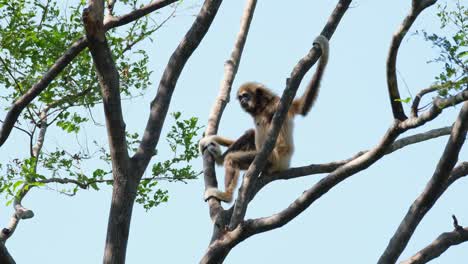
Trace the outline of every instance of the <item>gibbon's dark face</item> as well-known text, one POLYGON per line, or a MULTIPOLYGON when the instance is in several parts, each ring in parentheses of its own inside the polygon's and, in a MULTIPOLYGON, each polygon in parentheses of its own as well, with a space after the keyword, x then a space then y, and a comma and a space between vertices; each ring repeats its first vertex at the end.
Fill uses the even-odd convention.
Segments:
POLYGON ((253 94, 248 91, 243 90, 239 90, 238 95, 237 97, 241 106, 245 111, 249 113, 253 113, 256 107, 255 103, 255 99, 253 95, 253 94))

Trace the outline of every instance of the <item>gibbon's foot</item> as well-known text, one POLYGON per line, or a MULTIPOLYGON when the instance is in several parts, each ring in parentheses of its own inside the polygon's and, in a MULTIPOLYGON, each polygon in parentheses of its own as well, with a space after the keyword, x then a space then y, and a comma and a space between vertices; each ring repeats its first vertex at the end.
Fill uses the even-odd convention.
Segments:
POLYGON ((212 197, 224 202, 229 203, 232 201, 232 196, 225 192, 223 192, 216 188, 209 188, 205 191, 204 196, 204 198, 205 202, 212 198, 212 197))

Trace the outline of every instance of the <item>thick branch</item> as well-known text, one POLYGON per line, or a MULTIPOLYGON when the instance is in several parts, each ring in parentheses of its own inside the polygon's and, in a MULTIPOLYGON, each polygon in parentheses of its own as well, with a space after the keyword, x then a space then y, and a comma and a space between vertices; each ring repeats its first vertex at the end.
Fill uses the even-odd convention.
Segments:
POLYGON ((434 107, 417 118, 408 119, 403 122, 396 121, 389 129, 379 144, 373 149, 363 154, 359 153, 356 158, 339 167, 316 184, 310 189, 306 191, 287 208, 273 216, 251 220, 247 221, 248 228, 249 232, 248 236, 280 227, 287 223, 293 219, 324 194, 339 183, 349 177, 367 168, 378 160, 390 150, 390 146, 398 136, 409 129, 418 127, 437 117, 442 112, 441 108, 434 107))
POLYGON ((443 233, 435 240, 429 245, 421 250, 409 259, 400 263, 401 264, 421 264, 429 262, 429 261, 438 257, 446 251, 449 247, 460 244, 464 242, 468 241, 468 227, 464 228, 458 225, 456 218, 454 216, 454 222, 455 230, 451 232, 447 232, 443 233))
MULTIPOLYGON (((260 178, 259 185, 265 185, 270 182, 277 180, 286 180, 314 174, 329 173, 333 171, 339 167, 347 163, 368 152, 367 150, 365 151, 361 151, 356 154, 352 157, 345 160, 338 161, 322 164, 313 164, 306 166, 294 168, 289 169, 272 175, 268 175, 260 178)), ((387 155, 407 146, 411 145, 450 134, 452 128, 451 126, 445 127, 431 130, 423 133, 420 133, 406 137, 397 140, 386 150, 385 155, 387 155)))
POLYGON ((420 222, 425 215, 432 207, 440 196, 448 186, 446 183, 449 178, 449 174, 453 169, 458 159, 458 155, 465 140, 468 126, 468 102, 465 102, 455 123, 452 130, 451 135, 446 145, 444 152, 441 157, 433 175, 431 179, 428 183, 425 189, 413 203, 393 236, 384 252, 380 258, 378 263, 382 264, 387 263, 395 263, 398 258, 406 246, 413 233, 420 222))
POLYGON ((34 100, 56 77, 86 46, 87 44, 84 37, 76 41, 51 67, 36 84, 33 85, 27 92, 14 102, 7 114, 4 120, 4 122, 0 131, 0 146, 2 146, 7 139, 19 116, 26 106, 34 100))
POLYGON ((120 93, 119 74, 112 57, 112 53, 107 43, 105 36, 105 31, 103 27, 103 22, 104 3, 101 1, 89 1, 90 3, 87 8, 83 11, 83 20, 85 27, 89 48, 92 55, 101 89, 106 122, 107 131, 113 167, 113 171, 119 171, 128 169, 129 163, 129 158, 127 150, 127 146, 125 128, 122 111, 120 93))
POLYGON ((324 194, 339 183, 349 177, 367 168, 378 160, 384 155, 386 150, 392 143, 403 131, 398 128, 398 121, 396 121, 389 129, 379 144, 375 148, 340 167, 321 180, 311 188, 307 190, 298 198, 285 209, 274 215, 266 217, 247 221, 248 228, 250 231, 250 235, 274 229, 283 226, 293 219, 324 194))
MULTIPOLYGON (((32 86, 27 92, 14 102, 10 109, 5 117, 4 122, 0 130, 0 147, 3 145, 9 136, 13 127, 22 111, 44 90, 48 87, 48 86, 70 63, 77 55, 87 47, 88 43, 84 36, 73 43, 69 49, 60 57, 56 61, 37 83, 32 86)), ((104 25, 105 30, 125 25, 138 19, 152 12, 177 1, 178 0, 161 0, 149 4, 120 17, 114 17, 106 23, 104 25)))
POLYGON ((391 44, 387 60, 387 84, 389 96, 390 101, 394 118, 402 121, 407 118, 404 112, 398 88, 398 85, 396 73, 396 63, 398 51, 401 43, 404 37, 416 19, 419 14, 426 8, 434 4, 437 0, 426 1, 424 0, 413 0, 413 4, 410 13, 406 17, 396 32, 394 33, 391 44))
POLYGON ((16 263, 12 257, 9 253, 4 243, 0 242, 0 263, 7 264, 14 264, 16 263))
MULTIPOLYGON (((238 32, 230 58, 225 62, 224 69, 224 77, 220 84, 219 93, 211 110, 208 120, 207 127, 205 131, 205 136, 216 134, 217 132, 221 117, 226 105, 229 101, 229 97, 231 90, 240 62, 242 54, 246 41, 257 2, 256 0, 247 0, 241 20, 239 33, 238 32)), ((214 168, 214 159, 207 153, 204 157, 204 172, 205 189, 212 188, 217 188, 216 174, 214 168)), ((211 219, 215 221, 215 218, 222 209, 220 202, 216 199, 210 199, 207 201, 209 206, 211 219)))
MULTIPOLYGON (((259 174, 263 168, 274 146, 280 129, 285 118, 290 105, 294 98, 301 81, 305 74, 313 65, 318 59, 320 55, 320 48, 314 46, 304 58, 302 58, 294 68, 287 83, 279 104, 278 109, 273 118, 270 131, 268 133, 265 143, 244 175, 241 187, 236 201, 232 218, 229 226, 232 231, 236 227, 243 221, 252 192, 259 174)), ((352 0, 340 0, 324 28, 321 34, 330 39, 344 14, 348 8, 352 0)))
POLYGON ((150 160, 154 154, 154 150, 159 140, 160 134, 177 81, 186 63, 207 32, 215 16, 222 1, 216 0, 206 0, 203 5, 195 21, 172 55, 168 63, 161 79, 156 97, 152 102, 149 116, 144 134, 138 149, 133 158, 137 165, 138 171, 135 173, 142 175, 150 160))

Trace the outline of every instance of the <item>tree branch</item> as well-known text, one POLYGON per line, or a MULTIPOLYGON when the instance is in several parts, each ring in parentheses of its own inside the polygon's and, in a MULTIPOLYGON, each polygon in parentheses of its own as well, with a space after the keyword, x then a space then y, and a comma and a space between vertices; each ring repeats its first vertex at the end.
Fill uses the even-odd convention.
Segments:
POLYGON ((15 211, 11 217, 7 228, 3 228, 0 234, 0 243, 5 243, 7 239, 11 237, 15 231, 20 220, 27 219, 34 217, 33 211, 23 207, 21 203, 23 199, 29 190, 27 184, 23 184, 18 194, 14 199, 13 203, 13 207, 15 211))
MULTIPOLYGON (((443 109, 434 107, 417 118, 408 119, 403 122, 395 120, 394 124, 390 127, 379 144, 371 150, 365 153, 358 153, 357 157, 351 159, 345 164, 339 167, 321 180, 311 188, 307 190, 284 210, 276 214, 269 217, 260 218, 246 221, 247 236, 271 230, 283 226, 293 219, 302 212, 316 200, 342 181, 358 172, 367 168, 378 160, 389 151, 392 151, 389 146, 398 146, 399 144, 394 145, 392 144, 399 135, 410 129, 418 127, 435 118, 441 113, 443 109), (438 111, 433 110, 438 109, 438 111)), ((261 189, 261 185, 256 187, 261 189)), ((393 151, 400 148, 396 147, 393 151)))
POLYGON ((132 159, 136 165, 138 175, 142 175, 154 153, 154 150, 159 140, 160 134, 177 81, 186 63, 207 32, 215 16, 222 1, 216 0, 206 0, 203 5, 195 21, 170 58, 159 84, 158 92, 151 104, 150 113, 142 139, 138 149, 132 159))
POLYGON ((113 171, 126 170, 130 167, 126 140, 125 125, 122 112, 120 93, 119 73, 112 58, 112 53, 107 43, 105 32, 103 25, 103 19, 104 5, 103 1, 90 0, 87 8, 83 9, 83 20, 88 41, 88 46, 92 55, 101 89, 103 101, 110 152, 112 160, 113 171))
MULTIPOLYGON (((13 127, 22 111, 44 90, 48 87, 48 86, 71 62, 77 55, 87 47, 88 43, 85 37, 82 37, 75 41, 67 51, 60 57, 56 61, 47 72, 45 72, 42 78, 36 83, 24 94, 13 103, 5 117, 4 122, 0 130, 0 148, 5 142, 9 136, 13 127)), ((104 27, 106 31, 113 28, 125 25, 138 19, 150 13, 177 1, 178 0, 160 0, 149 4, 120 17, 114 17, 105 23, 104 27)))
POLYGON ((407 118, 404 112, 398 88, 398 85, 396 73, 396 63, 398 51, 401 43, 404 37, 416 19, 419 14, 426 8, 434 4, 438 0, 413 0, 412 8, 398 29, 394 34, 391 43, 387 60, 387 72, 386 70, 388 92, 394 118, 403 121, 407 118))
MULTIPOLYGON (((255 0, 247 0, 241 19, 240 28, 235 41, 234 46, 229 59, 224 63, 224 75, 220 85, 219 93, 212 107, 208 120, 207 127, 205 131, 205 136, 216 134, 218 129, 221 118, 225 108, 230 99, 229 99, 233 81, 234 81, 240 62, 242 54, 247 38, 257 1, 255 0)), ((205 190, 209 188, 217 188, 218 186, 216 179, 216 175, 214 167, 214 161, 212 156, 207 152, 203 154, 204 162, 204 172, 205 190)), ((208 199, 208 204, 211 218, 214 222, 216 216, 223 210, 219 200, 215 199, 208 199)))
POLYGON ((452 129, 451 135, 446 145, 444 152, 441 157, 432 177, 419 197, 414 201, 388 245, 378 262, 379 264, 390 263, 395 263, 398 258, 406 246, 414 231, 426 213, 430 210, 442 193, 446 190, 449 177, 458 159, 458 155, 465 140, 468 126, 468 102, 465 102, 455 123, 452 129))
MULTIPOLYGON (((251 195, 259 174, 266 163, 267 158, 273 149, 280 129, 285 118, 290 105, 294 98, 301 81, 305 74, 313 65, 318 59, 320 55, 320 47, 314 46, 305 57, 300 60, 294 68, 288 80, 277 110, 273 118, 265 143, 244 175, 237 199, 234 206, 233 215, 229 226, 230 230, 235 229, 243 220, 246 212, 247 206, 251 198, 251 195)), ((330 17, 321 34, 330 39, 344 14, 348 8, 352 0, 340 0, 330 17)))
POLYGON ((468 227, 464 228, 458 225, 457 219, 453 216, 454 220, 454 224, 455 230, 451 232, 447 232, 443 233, 436 238, 431 244, 421 250, 409 259, 400 263, 401 264, 421 264, 429 262, 429 261, 438 257, 443 253, 450 247, 468 241, 468 227))
MULTIPOLYGON (((275 180, 287 180, 309 175, 314 174, 329 173, 335 170, 339 167, 355 159, 368 152, 368 150, 364 151, 360 151, 352 157, 344 160, 321 164, 313 164, 305 166, 293 168, 270 175, 261 176, 259 180, 259 184, 261 187, 275 180)), ((411 145, 450 134, 452 126, 440 128, 431 130, 413 135, 397 140, 386 150, 385 155, 387 155, 407 146, 411 145)))
POLYGON ((6 264, 16 264, 16 263, 12 257, 9 253, 4 243, 2 242, 0 242, 0 262, 6 264))

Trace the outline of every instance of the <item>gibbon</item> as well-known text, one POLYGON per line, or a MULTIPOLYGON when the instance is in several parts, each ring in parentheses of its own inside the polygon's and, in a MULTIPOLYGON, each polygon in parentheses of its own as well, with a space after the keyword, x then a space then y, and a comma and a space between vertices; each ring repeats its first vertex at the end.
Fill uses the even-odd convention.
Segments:
MULTIPOLYGON (((273 115, 277 110, 280 101, 280 97, 275 94, 261 83, 253 82, 249 82, 240 86, 237 94, 237 98, 242 108, 253 117, 255 125, 255 129, 247 130, 245 134, 235 141, 216 135, 209 136, 202 139, 199 144, 201 154, 206 148, 213 156, 217 164, 224 164, 225 170, 225 191, 223 192, 215 188, 210 188, 205 191, 205 200, 214 197, 220 200, 228 203, 232 201, 233 192, 237 185, 238 178, 241 170, 247 170, 265 141, 272 122, 273 115), (225 153, 221 154, 220 145, 228 147, 225 153)), ((293 139, 293 120, 294 116, 299 114, 305 116, 309 112, 315 101, 319 92, 319 86, 328 60, 329 52, 329 47, 328 40, 323 36, 319 35, 313 42, 321 47, 322 54, 317 69, 304 94, 300 98, 293 101, 277 138, 275 146, 270 155, 263 171, 269 174, 287 169, 289 168, 292 155, 294 150, 293 139)))

